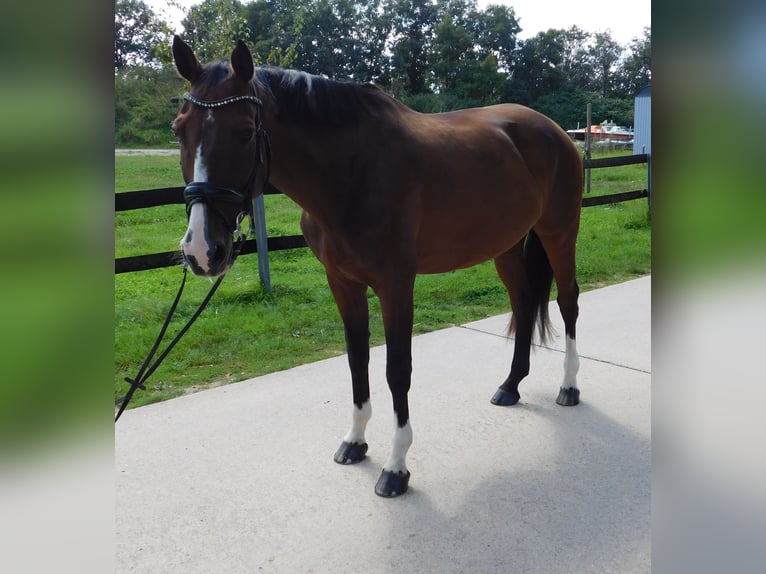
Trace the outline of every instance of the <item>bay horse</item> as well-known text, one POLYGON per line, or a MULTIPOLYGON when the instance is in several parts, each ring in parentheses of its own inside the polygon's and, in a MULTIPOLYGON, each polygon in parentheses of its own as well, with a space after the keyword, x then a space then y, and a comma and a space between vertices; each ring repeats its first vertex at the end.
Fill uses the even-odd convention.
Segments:
POLYGON ((547 308, 554 276, 558 287, 557 301, 565 324, 566 348, 563 380, 556 403, 567 407, 580 402, 576 379, 579 363, 575 342, 579 290, 575 275, 575 246, 580 217, 583 167, 579 154, 566 133, 548 117, 522 106, 507 104, 436 114, 418 114, 371 84, 337 81, 292 70, 255 67, 248 47, 240 41, 228 59, 201 65, 190 47, 176 35, 172 50, 178 73, 191 84, 171 128, 179 140, 189 227, 181 243, 185 263, 198 275, 212 277, 225 273, 232 263, 232 232, 268 179, 302 208, 301 228, 308 244, 323 266, 343 322, 353 393, 352 423, 333 459, 340 464, 356 464, 366 457, 365 428, 371 416, 368 370, 369 339, 367 291, 371 288, 380 300, 386 341, 386 378, 392 395, 395 424, 392 449, 374 490, 379 496, 394 497, 407 491, 410 477, 405 458, 412 441, 408 397, 412 368, 413 292, 416 275, 447 272, 493 259, 499 276, 508 291, 513 313, 509 331, 516 337, 510 372, 490 401, 503 407, 519 402, 518 384, 529 372, 530 348, 536 323, 543 342, 549 327, 547 308))

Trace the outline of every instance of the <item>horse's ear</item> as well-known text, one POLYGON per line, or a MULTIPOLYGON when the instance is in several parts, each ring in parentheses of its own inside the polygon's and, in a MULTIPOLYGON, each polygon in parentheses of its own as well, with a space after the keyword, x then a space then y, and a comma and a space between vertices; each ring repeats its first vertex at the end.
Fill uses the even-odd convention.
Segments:
POLYGON ((231 56, 231 65, 236 76, 245 82, 250 82, 254 74, 254 66, 252 56, 246 44, 241 40, 239 40, 231 56))
POLYGON ((176 34, 173 40, 172 50, 176 67, 180 75, 191 83, 194 83, 199 77, 202 71, 202 68, 191 48, 176 34))

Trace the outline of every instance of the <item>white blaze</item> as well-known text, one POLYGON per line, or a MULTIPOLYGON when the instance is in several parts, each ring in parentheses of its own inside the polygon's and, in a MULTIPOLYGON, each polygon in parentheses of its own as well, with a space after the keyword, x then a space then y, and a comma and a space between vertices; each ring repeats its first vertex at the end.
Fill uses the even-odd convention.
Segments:
MULTIPOLYGON (((207 255, 208 251, 208 246, 205 235, 206 209, 204 203, 196 203, 192 205, 189 216, 188 228, 184 238, 181 243, 181 247, 186 255, 193 257, 205 273, 209 270, 207 255)), ((207 182, 207 171, 201 153, 201 143, 197 149, 195 157, 193 180, 196 182, 207 182)))
POLYGON ((194 167, 193 181, 198 182, 207 182, 208 180, 207 170, 201 153, 202 149, 202 144, 200 143, 196 151, 194 167))

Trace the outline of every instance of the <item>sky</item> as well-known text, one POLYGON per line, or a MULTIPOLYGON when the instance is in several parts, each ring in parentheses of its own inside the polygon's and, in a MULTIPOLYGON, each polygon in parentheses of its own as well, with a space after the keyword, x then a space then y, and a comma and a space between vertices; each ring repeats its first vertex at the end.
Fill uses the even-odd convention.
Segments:
MULTIPOLYGON (((651 27, 651 0, 549 0, 478 0, 479 7, 483 9, 487 4, 505 4, 513 7, 522 29, 519 38, 526 39, 551 28, 565 29, 575 25, 588 32, 603 32, 609 30, 613 39, 623 45, 629 44, 634 37, 643 37, 643 26, 651 27)), ((168 7, 168 0, 143 0, 159 15, 167 14, 171 17, 166 19, 174 26, 177 33, 181 31, 180 21, 182 16, 181 12, 168 7)), ((199 4, 202 0, 177 0, 178 3, 186 7, 199 4)))

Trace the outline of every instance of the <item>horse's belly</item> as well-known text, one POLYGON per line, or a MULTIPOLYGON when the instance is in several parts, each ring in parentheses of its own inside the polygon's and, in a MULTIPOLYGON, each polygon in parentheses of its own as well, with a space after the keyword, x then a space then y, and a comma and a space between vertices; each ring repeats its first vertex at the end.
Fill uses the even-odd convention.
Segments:
POLYGON ((481 188, 462 201, 457 201, 446 210, 444 203, 436 204, 424 212, 417 235, 418 273, 440 273, 472 266, 494 258, 508 251, 524 237, 539 218, 542 207, 540 198, 531 187, 525 188, 515 187, 515 193, 498 194, 482 193, 481 188))
POLYGON ((473 266, 494 258, 509 250, 515 245, 526 235, 527 229, 521 230, 511 230, 505 229, 501 231, 491 229, 487 229, 482 232, 478 229, 469 236, 464 233, 441 234, 437 241, 431 240, 418 243, 418 263, 417 270, 419 274, 429 274, 442 273, 473 266))

